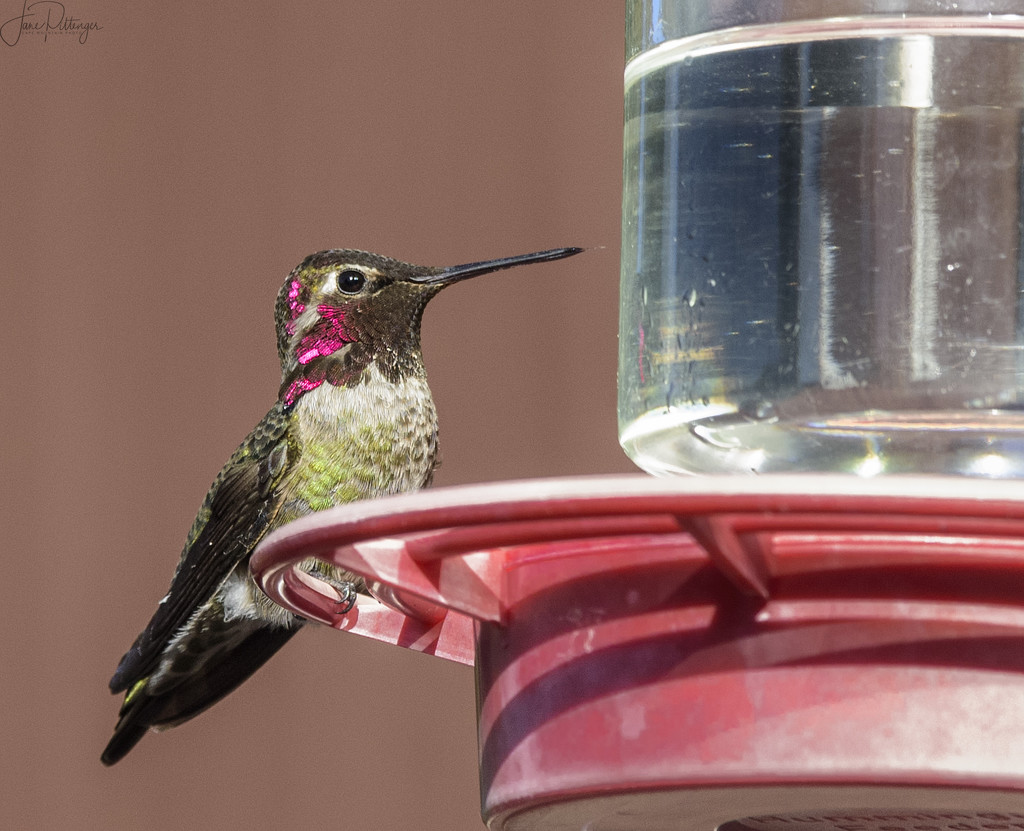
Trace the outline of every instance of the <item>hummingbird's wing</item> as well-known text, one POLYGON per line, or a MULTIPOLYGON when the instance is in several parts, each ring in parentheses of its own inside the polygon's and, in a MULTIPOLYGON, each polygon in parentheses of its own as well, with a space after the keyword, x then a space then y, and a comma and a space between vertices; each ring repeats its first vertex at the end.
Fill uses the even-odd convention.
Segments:
POLYGON ((269 528, 285 497, 283 490, 276 487, 285 472, 294 462, 295 451, 288 443, 289 414, 279 402, 235 452, 215 480, 193 525, 168 592, 148 625, 122 659, 110 683, 112 693, 124 691, 152 673, 169 643, 201 606, 208 602, 231 571, 248 557, 269 528))
POLYGON ((287 495, 280 482, 298 454, 289 441, 290 418, 286 409, 278 403, 236 451, 215 480, 194 523, 169 590, 149 624, 122 659, 109 685, 114 693, 128 689, 113 736, 100 758, 110 766, 125 756, 152 726, 171 726, 191 718, 235 689, 294 635, 296 628, 268 626, 245 620, 226 621, 223 612, 209 603, 232 570, 243 563, 271 526, 287 495))

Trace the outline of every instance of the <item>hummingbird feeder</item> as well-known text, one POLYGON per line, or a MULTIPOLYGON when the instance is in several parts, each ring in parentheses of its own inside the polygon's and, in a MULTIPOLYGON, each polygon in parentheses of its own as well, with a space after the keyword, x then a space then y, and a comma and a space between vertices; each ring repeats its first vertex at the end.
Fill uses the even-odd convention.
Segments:
POLYGON ((253 556, 252 571, 269 597, 299 615, 341 629, 476 667, 483 814, 491 829, 746 831, 964 831, 1024 828, 1024 482, 974 482, 968 494, 940 477, 858 480, 840 476, 655 478, 610 476, 447 488, 347 505, 305 517, 270 535, 253 556), (341 615, 334 590, 298 567, 311 556, 363 575, 375 594, 341 615))

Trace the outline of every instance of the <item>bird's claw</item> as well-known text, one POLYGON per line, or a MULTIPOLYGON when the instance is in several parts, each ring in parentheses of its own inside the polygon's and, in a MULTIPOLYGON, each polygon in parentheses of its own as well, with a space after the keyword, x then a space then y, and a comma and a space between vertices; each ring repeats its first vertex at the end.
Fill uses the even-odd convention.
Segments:
POLYGON ((339 607, 335 613, 342 615, 347 614, 355 606, 358 595, 356 588, 353 582, 345 580, 338 580, 322 575, 317 578, 329 585, 337 591, 340 596, 340 598, 334 602, 339 607))

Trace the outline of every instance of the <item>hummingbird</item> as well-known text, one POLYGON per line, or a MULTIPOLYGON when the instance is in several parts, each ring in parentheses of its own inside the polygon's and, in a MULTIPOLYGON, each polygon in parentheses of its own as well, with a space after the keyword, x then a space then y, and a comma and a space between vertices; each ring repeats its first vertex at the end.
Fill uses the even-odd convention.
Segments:
MULTIPOLYGON (((580 253, 580 248, 568 247, 444 268, 418 266, 351 248, 326 250, 307 256, 288 276, 275 301, 275 324, 282 379, 275 404, 231 456, 213 482, 192 525, 169 588, 149 623, 121 660, 109 684, 112 693, 125 693, 115 730, 100 759, 108 766, 120 761, 150 729, 170 728, 191 719, 237 688, 287 642, 305 621, 265 597, 248 573, 248 560, 266 533, 304 515, 352 501, 416 490, 430 485, 438 458, 437 419, 420 348, 421 320, 426 304, 446 286, 472 277, 521 265, 555 260, 580 253)), ((311 559, 301 567, 338 591, 339 610, 346 613, 366 586, 359 576, 311 559)))

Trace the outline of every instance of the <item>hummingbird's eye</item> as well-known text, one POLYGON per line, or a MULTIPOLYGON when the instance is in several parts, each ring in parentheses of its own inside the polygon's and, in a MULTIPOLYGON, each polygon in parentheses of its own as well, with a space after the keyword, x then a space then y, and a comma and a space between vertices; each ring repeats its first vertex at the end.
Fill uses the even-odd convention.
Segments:
POLYGON ((366 277, 362 272, 352 269, 341 272, 337 278, 337 284, 340 291, 349 294, 354 294, 360 291, 364 286, 366 282, 366 277))

